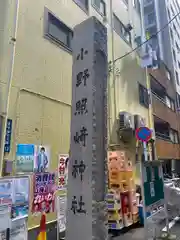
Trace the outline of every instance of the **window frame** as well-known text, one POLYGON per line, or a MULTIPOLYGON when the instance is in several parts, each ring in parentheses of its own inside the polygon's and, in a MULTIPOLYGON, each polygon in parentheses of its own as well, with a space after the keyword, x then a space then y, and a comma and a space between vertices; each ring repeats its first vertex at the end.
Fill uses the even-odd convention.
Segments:
POLYGON ((147 108, 149 108, 149 103, 150 99, 149 98, 148 89, 145 87, 140 83, 138 83, 139 100, 139 103, 143 106, 147 108), (141 93, 143 90, 143 95, 141 95, 141 93))
POLYGON ((167 107, 173 111, 175 111, 175 100, 170 97, 167 95, 165 97, 165 102, 167 107), (168 104, 167 99, 169 101, 170 107, 168 104))
POLYGON ((54 36, 51 33, 50 35, 49 29, 50 19, 49 21, 50 15, 54 18, 58 23, 59 21, 59 26, 62 31, 63 32, 67 34, 67 41, 69 41, 71 42, 73 35, 73 30, 69 27, 62 21, 52 12, 49 9, 45 8, 44 11, 44 37, 49 40, 53 43, 55 44, 59 47, 63 48, 63 49, 68 51, 68 52, 72 53, 72 46, 69 42, 69 44, 66 44, 59 39, 54 36), (63 31, 64 30, 66 31, 63 31))
POLYGON ((176 94, 176 103, 177 107, 176 105, 177 109, 176 108, 177 112, 179 112, 180 106, 180 93, 179 95, 177 91, 176 94))
POLYGON ((174 48, 172 48, 173 54, 173 59, 176 64, 177 58, 176 57, 176 53, 174 48))
POLYGON ((140 4, 141 4, 139 0, 133 0, 133 6, 136 11, 140 16, 141 18, 141 8, 140 4))
POLYGON ((170 127, 169 134, 170 138, 172 142, 172 143, 177 144, 179 144, 179 135, 178 131, 171 128, 170 127), (173 139, 172 141, 171 137, 172 135, 173 139))
POLYGON ((80 1, 82 0, 73 0, 73 2, 79 6, 87 15, 89 11, 89 0, 84 0, 87 1, 87 9, 85 5, 84 7, 84 4, 80 1))
POLYGON ((166 66, 165 69, 165 73, 168 80, 171 81, 171 74, 168 68, 166 66))
POLYGON ((148 25, 153 25, 155 21, 155 18, 156 16, 154 11, 151 11, 150 13, 147 14, 147 22, 148 22, 148 25), (149 18, 149 16, 154 15, 151 19, 149 18), (149 21, 149 20, 151 20, 149 21))
POLYGON ((178 67, 180 70, 180 61, 178 59, 178 67))
POLYGON ((130 31, 127 31, 125 26, 116 15, 117 14, 113 13, 113 28, 116 33, 130 46, 132 47, 132 37, 130 31), (120 27, 119 32, 115 27, 115 20, 114 22, 115 17, 116 19, 119 23, 120 27), (123 28, 124 32, 128 33, 128 35, 130 40, 129 42, 123 34, 122 30, 123 28))
POLYGON ((101 12, 99 7, 94 3, 95 1, 96 0, 91 0, 91 3, 93 7, 102 17, 106 17, 107 15, 106 2, 105 0, 100 0, 100 4, 103 3, 104 5, 104 13, 101 12))
POLYGON ((170 33, 171 39, 174 43, 174 37, 172 28, 170 28, 170 33))
POLYGON ((178 85, 179 87, 180 85, 179 76, 177 71, 175 69, 175 74, 176 82, 178 85))

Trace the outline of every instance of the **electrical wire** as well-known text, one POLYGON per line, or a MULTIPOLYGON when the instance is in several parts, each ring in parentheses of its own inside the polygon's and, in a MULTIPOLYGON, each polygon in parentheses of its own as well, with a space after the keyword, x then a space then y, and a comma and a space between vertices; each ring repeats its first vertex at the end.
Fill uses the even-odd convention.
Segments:
POLYGON ((178 12, 168 23, 164 25, 161 29, 151 36, 149 37, 150 38, 140 44, 135 48, 125 54, 120 57, 118 57, 118 58, 114 60, 114 63, 119 60, 120 60, 129 55, 140 48, 142 46, 145 44, 151 39, 155 36, 156 36, 166 28, 175 18, 177 18, 178 15, 180 15, 180 12, 178 12))

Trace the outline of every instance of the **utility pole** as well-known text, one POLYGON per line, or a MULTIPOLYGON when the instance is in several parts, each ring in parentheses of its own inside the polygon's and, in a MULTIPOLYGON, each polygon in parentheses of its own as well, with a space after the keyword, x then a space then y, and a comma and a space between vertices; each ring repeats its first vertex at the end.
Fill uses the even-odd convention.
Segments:
POLYGON ((107 57, 107 30, 95 17, 91 17, 75 27, 72 46, 73 52, 72 92, 71 138, 70 155, 68 177, 67 211, 66 240, 107 240, 108 236, 107 217, 107 210, 105 201, 107 188, 107 72, 108 68, 107 57))

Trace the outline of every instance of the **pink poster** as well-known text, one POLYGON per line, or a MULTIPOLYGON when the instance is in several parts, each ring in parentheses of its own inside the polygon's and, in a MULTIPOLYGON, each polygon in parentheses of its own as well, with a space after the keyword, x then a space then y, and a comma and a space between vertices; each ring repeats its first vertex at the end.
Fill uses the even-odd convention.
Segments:
POLYGON ((34 194, 32 208, 32 213, 43 212, 47 213, 54 212, 55 208, 55 194, 56 190, 55 177, 55 173, 38 173, 34 175, 34 194))

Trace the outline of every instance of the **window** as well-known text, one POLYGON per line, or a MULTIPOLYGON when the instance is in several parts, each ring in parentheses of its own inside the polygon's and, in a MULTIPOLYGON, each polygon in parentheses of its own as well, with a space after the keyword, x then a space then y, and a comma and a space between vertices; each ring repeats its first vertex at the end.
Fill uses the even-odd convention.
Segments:
POLYGON ((55 42, 65 47, 66 48, 71 49, 71 45, 73 33, 71 29, 70 29, 63 23, 57 18, 54 15, 47 11, 48 15, 47 16, 47 23, 46 27, 45 36, 49 38, 55 42))
POLYGON ((180 96, 177 92, 176 94, 176 98, 177 106, 178 113, 180 109, 180 96))
POLYGON ((139 0, 135 0, 135 8, 140 15, 141 18, 141 8, 140 1, 139 0))
POLYGON ((123 0, 123 1, 127 6, 128 4, 128 0, 123 0))
MULTIPOLYGON (((133 7, 136 9, 139 14, 141 13, 140 0, 133 0, 133 7)), ((140 15, 140 17, 141 17, 141 16, 140 15)))
POLYGON ((173 33, 172 29, 170 29, 170 33, 172 41, 174 40, 173 33))
POLYGON ((168 16, 170 20, 170 12, 168 8, 168 16))
POLYGON ((116 16, 114 13, 113 17, 114 21, 114 28, 116 32, 120 37, 121 35, 121 38, 129 44, 131 44, 131 35, 129 31, 127 31, 125 27, 121 22, 116 16))
POLYGON ((174 48, 173 50, 173 56, 175 63, 176 61, 176 54, 174 48))
POLYGON ((177 71, 175 71, 176 78, 176 82, 179 86, 180 85, 179 80, 179 76, 177 71))
POLYGON ((93 0, 92 3, 93 1, 93 5, 101 15, 106 16, 106 5, 104 1, 102 0, 93 0))
POLYGON ((166 105, 171 109, 174 111, 175 111, 175 105, 174 100, 167 96, 165 98, 166 105))
POLYGON ((180 143, 179 142, 178 132, 176 130, 170 129, 170 133, 169 133, 171 141, 176 144, 180 143))
POLYGON ((170 98, 166 96, 166 104, 170 109, 171 107, 171 102, 170 98))
POLYGON ((168 69, 167 68, 166 66, 165 68, 165 73, 168 80, 171 80, 171 75, 168 69))
POLYGON ((174 18, 175 14, 175 13, 172 6, 171 5, 171 11, 174 18))
POLYGON ((155 13, 153 12, 149 14, 148 13, 147 18, 148 24, 153 24, 155 21, 155 13))
POLYGON ((73 0, 80 8, 87 12, 89 8, 88 3, 89 3, 88 0, 73 0))
POLYGON ((149 107, 149 98, 147 89, 143 86, 144 85, 139 84, 139 100, 140 104, 141 104, 147 108, 149 107))
POLYGON ((176 41, 176 47, 177 51, 180 51, 179 45, 178 45, 176 41))
POLYGON ((175 24, 173 24, 173 27, 176 33, 177 33, 177 30, 175 24))
POLYGON ((173 100, 171 100, 171 108, 174 112, 175 110, 175 101, 173 100))

